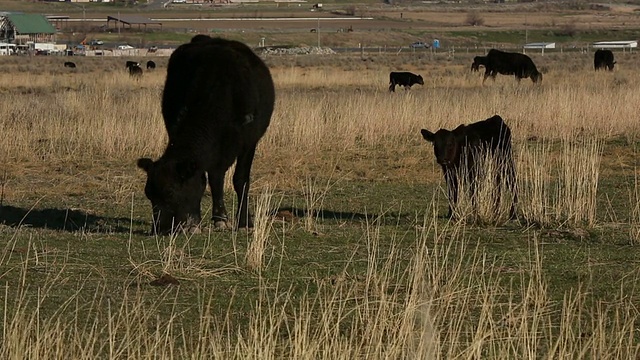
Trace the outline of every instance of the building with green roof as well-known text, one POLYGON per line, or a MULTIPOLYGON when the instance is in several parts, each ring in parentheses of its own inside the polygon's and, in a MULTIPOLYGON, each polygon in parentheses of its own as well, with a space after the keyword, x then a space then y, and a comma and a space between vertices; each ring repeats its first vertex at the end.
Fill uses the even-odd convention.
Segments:
POLYGON ((55 43, 56 29, 47 19, 44 15, 36 14, 12 13, 4 13, 0 15, 0 41, 20 45, 24 45, 31 42, 36 43, 55 43))

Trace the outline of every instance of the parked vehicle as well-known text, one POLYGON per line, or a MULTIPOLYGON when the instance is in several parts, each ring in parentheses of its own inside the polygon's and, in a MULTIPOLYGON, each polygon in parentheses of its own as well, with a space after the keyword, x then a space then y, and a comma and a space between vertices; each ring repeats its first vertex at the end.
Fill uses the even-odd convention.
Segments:
POLYGON ((119 50, 129 50, 134 49, 134 47, 126 44, 124 45, 118 45, 117 48, 119 50))
POLYGON ((426 43, 421 41, 418 41, 411 44, 410 47, 414 49, 421 48, 425 48, 425 49, 430 47, 430 45, 426 43))

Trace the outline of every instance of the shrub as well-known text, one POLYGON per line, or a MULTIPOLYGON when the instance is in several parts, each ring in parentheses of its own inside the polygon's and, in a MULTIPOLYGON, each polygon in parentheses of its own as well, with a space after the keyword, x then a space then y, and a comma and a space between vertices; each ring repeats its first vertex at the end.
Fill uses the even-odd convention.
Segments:
POLYGON ((479 26, 484 25, 484 18, 482 18, 478 12, 474 11, 470 12, 469 12, 465 20, 465 24, 473 26, 479 26))

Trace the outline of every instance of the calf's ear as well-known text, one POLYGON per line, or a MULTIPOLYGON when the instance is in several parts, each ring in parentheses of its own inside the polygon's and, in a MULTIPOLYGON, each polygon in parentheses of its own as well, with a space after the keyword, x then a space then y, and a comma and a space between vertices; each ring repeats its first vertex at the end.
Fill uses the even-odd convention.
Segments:
POLYGON ((146 172, 148 173, 150 170, 153 164, 153 162, 151 159, 147 158, 139 158, 137 162, 137 166, 142 169, 146 172))
POLYGON ((421 129, 421 133, 423 137, 426 141, 433 142, 435 134, 425 129, 421 129))

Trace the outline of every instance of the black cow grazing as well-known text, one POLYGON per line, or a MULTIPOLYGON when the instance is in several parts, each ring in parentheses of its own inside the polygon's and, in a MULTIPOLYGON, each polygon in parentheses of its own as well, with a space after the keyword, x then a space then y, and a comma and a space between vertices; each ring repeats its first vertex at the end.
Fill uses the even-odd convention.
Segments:
POLYGON ((207 176, 211 190, 213 202, 212 215, 215 227, 225 228, 229 225, 224 200, 223 187, 226 170, 236 161, 233 183, 238 202, 236 226, 242 228, 254 226, 248 211, 248 198, 251 168, 257 144, 267 129, 274 108, 275 96, 274 84, 268 67, 250 48, 240 42, 197 35, 189 43, 179 46, 170 57, 162 102, 162 112, 169 139, 169 143, 163 155, 155 162, 147 158, 138 159, 138 166, 147 173, 145 193, 152 203, 156 232, 170 232, 173 225, 179 225, 184 229, 194 228, 201 220, 200 204, 206 185, 207 176))
POLYGON ((405 90, 410 89, 412 85, 417 84, 424 85, 423 79, 421 75, 417 75, 410 72, 390 72, 390 79, 389 92, 395 92, 396 85, 400 86, 404 86, 405 90))
POLYGON ((471 70, 476 72, 479 71, 479 66, 486 66, 487 57, 485 56, 476 56, 475 58, 474 56, 474 61, 471 66, 471 70))
POLYGON ((476 164, 481 162, 486 155, 491 155, 491 159, 496 161, 497 168, 495 172, 497 176, 496 182, 497 188, 495 204, 497 210, 500 200, 500 188, 502 176, 505 176, 506 183, 514 195, 510 211, 510 216, 515 218, 515 208, 517 201, 515 168, 512 156, 511 131, 499 115, 495 115, 486 120, 476 122, 469 125, 461 125, 451 131, 443 129, 438 130, 435 134, 425 129, 421 130, 423 138, 433 144, 436 160, 441 167, 447 184, 449 197, 449 208, 448 217, 453 217, 458 198, 458 175, 466 174, 471 194, 471 198, 475 206, 475 184, 479 171, 476 164))
POLYGON ((125 69, 129 69, 133 66, 140 66, 140 63, 135 61, 126 61, 125 69))
POLYGON ((137 65, 132 66, 128 67, 129 75, 133 77, 138 78, 142 76, 143 72, 142 68, 137 65))
POLYGON ((616 63, 614 60, 614 56, 611 50, 606 50, 598 49, 594 55, 594 67, 596 71, 607 68, 609 71, 613 71, 614 67, 616 63))
POLYGON ((76 68, 76 64, 73 62, 64 62, 64 67, 72 68, 76 68))
POLYGON ((538 83, 542 81, 542 75, 537 69, 531 58, 524 54, 504 52, 496 49, 491 49, 486 56, 485 69, 483 83, 490 75, 494 81, 497 74, 510 75, 514 75, 518 81, 529 76, 534 83, 538 83))
POLYGON ((156 63, 154 61, 150 60, 148 62, 147 60, 146 66, 147 70, 152 70, 156 68, 156 63))

